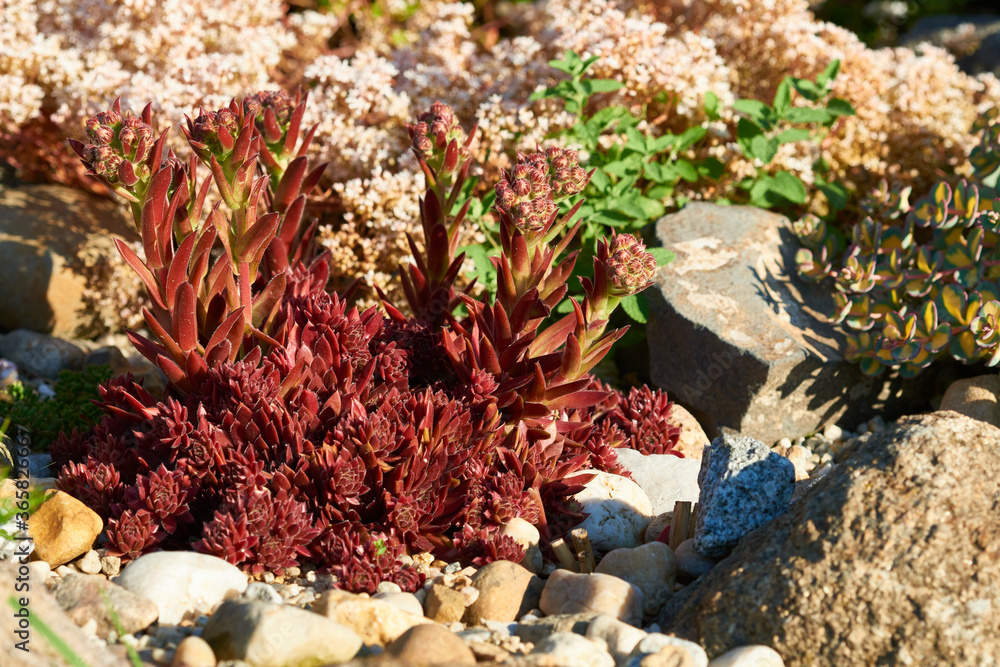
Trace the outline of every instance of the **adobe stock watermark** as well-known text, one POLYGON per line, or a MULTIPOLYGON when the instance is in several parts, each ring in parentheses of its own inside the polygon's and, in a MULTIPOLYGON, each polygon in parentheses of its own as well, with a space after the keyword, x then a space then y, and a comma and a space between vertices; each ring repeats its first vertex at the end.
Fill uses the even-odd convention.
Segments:
POLYGON ((14 546, 12 559, 17 565, 14 587, 15 594, 8 597, 8 603, 12 607, 14 620, 14 648, 21 651, 30 652, 29 646, 31 633, 30 595, 31 585, 28 559, 32 549, 32 538, 27 535, 29 514, 29 462, 27 458, 31 451, 30 440, 27 430, 19 427, 11 451, 15 466, 16 474, 14 478, 14 505, 16 512, 8 525, 13 524, 12 535, 14 546))
POLYGON ((686 383, 673 392, 682 403, 694 406, 699 405, 698 401, 733 367, 739 355, 734 350, 726 350, 712 355, 710 364, 699 369, 692 382, 686 383))

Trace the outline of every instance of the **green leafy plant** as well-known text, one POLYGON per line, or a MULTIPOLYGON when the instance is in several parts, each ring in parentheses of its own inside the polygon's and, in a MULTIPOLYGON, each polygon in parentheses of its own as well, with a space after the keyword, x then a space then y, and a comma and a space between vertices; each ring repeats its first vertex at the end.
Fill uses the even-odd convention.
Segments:
POLYGON ((913 377, 940 357, 949 356, 967 363, 985 362, 994 367, 1000 359, 1000 195, 985 182, 995 182, 1000 169, 1000 135, 996 124, 987 124, 971 157, 975 181, 941 182, 911 205, 908 190, 892 190, 885 184, 866 198, 861 206, 869 215, 851 230, 849 243, 838 266, 834 266, 834 257, 840 249, 837 232, 813 215, 798 220, 792 227, 803 246, 795 258, 801 276, 816 281, 832 279, 836 290, 833 322, 845 325, 849 332, 845 358, 858 363, 866 374, 879 375, 887 368, 897 368, 903 377, 913 377))
POLYGON ((25 427, 31 432, 33 447, 44 448, 54 441, 61 431, 70 432, 75 427, 82 430, 90 427, 98 421, 102 412, 92 401, 99 399, 98 386, 111 378, 111 368, 106 365, 94 365, 79 371, 63 370, 54 386, 55 395, 51 398, 45 398, 31 386, 16 382, 0 394, 0 419, 9 418, 13 425, 25 427))
MULTIPOLYGON (((771 106, 759 100, 741 99, 736 101, 732 108, 741 114, 736 127, 737 143, 745 157, 754 160, 757 170, 755 177, 743 179, 737 186, 747 191, 752 205, 764 208, 773 208, 790 204, 806 204, 809 193, 800 178, 787 171, 781 170, 770 173, 767 167, 773 160, 782 144, 804 141, 820 141, 829 134, 840 118, 854 115, 855 111, 848 101, 831 96, 832 84, 839 70, 840 60, 833 60, 815 81, 787 76, 778 87, 771 106), (794 93, 808 105, 793 105, 794 93)), ((847 202, 847 191, 842 185, 824 180, 821 174, 826 171, 821 157, 815 168, 817 189, 824 193, 833 210, 843 209, 847 202)), ((711 118, 718 118, 718 98, 709 94, 705 108, 711 118)))

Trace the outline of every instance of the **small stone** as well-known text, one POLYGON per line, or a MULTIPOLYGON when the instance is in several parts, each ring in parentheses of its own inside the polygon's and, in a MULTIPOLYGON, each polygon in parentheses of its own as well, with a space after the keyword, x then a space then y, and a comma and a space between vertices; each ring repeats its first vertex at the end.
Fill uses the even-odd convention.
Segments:
POLYGON ((37 582, 45 582, 51 572, 51 567, 46 561, 32 561, 27 564, 28 570, 28 575, 30 583, 37 582))
POLYGON ((656 653, 639 656, 629 659, 626 663, 626 667, 695 667, 695 662, 690 653, 683 648, 676 646, 665 646, 656 653))
POLYGON ((454 574, 459 572, 462 568, 461 562, 454 562, 447 565, 442 569, 445 574, 454 574))
POLYGON ((579 492, 572 497, 581 506, 580 510, 589 516, 578 526, 586 529, 594 552, 603 553, 619 548, 628 548, 641 545, 643 533, 653 517, 652 505, 642 488, 632 480, 605 472, 588 470, 583 472, 594 474, 593 479, 579 492))
POLYGON ((424 605, 415 593, 401 592, 396 593, 376 593, 372 598, 380 600, 392 605, 402 611, 413 615, 419 617, 424 615, 424 605))
POLYGON ((479 597, 474 603, 466 608, 463 620, 467 625, 479 625, 485 620, 512 622, 531 609, 539 606, 539 600, 545 583, 522 566, 508 561, 499 560, 488 564, 479 570, 472 578, 472 583, 479 591, 479 597))
POLYGON ((678 565, 678 582, 689 583, 708 573, 720 560, 704 557, 696 550, 694 538, 683 541, 678 547, 675 553, 678 565))
POLYGON ((242 594, 243 599, 254 600, 279 604, 283 604, 283 598, 273 586, 262 582, 250 582, 245 590, 242 594))
POLYGON ((357 633, 365 644, 383 646, 387 645, 415 626, 431 622, 422 615, 414 615, 401 610, 389 603, 379 599, 363 597, 345 591, 331 590, 322 594, 313 605, 312 611, 325 617, 357 633))
POLYGON ((1000 375, 995 373, 990 375, 985 375, 956 381, 951 384, 946 391, 939 407, 941 411, 950 410, 961 413, 974 419, 1000 427, 1000 375))
POLYGON ((55 569, 55 574, 62 578, 70 575, 80 573, 71 565, 61 565, 55 569))
POLYGON ((664 512, 656 516, 645 530, 643 541, 647 544, 658 540, 658 539, 665 529, 671 526, 673 517, 673 511, 664 512))
POLYGON ((201 635, 211 647, 218 660, 244 660, 254 667, 295 667, 344 662, 354 657, 362 647, 362 640, 355 632, 321 615, 287 605, 277 605, 265 602, 231 599, 224 602, 210 618, 201 635))
POLYGON ((553 634, 536 644, 532 650, 532 654, 546 654, 552 657, 560 664, 572 665, 576 667, 615 667, 614 660, 604 647, 595 641, 574 633, 563 632, 553 634))
POLYGON ((401 587, 397 584, 393 582, 387 581, 382 581, 377 585, 376 590, 376 594, 383 593, 398 593, 402 592, 401 587))
POLYGON ((687 410, 675 402, 670 408, 666 421, 680 429, 678 441, 674 448, 685 456, 685 458, 701 460, 703 449, 709 444, 710 440, 696 418, 687 410))
POLYGON ((591 622, 586 631, 586 637, 591 638, 598 638, 604 641, 610 653, 617 663, 628 657, 637 644, 646 636, 647 632, 607 615, 600 615, 591 622))
POLYGON ((762 645, 753 645, 733 649, 709 662, 708 667, 784 667, 783 659, 773 648, 762 645))
POLYGON ((151 659, 158 664, 167 665, 171 663, 173 659, 174 651, 164 648, 158 647, 152 649, 150 652, 151 659))
POLYGON ((88 551, 103 528, 103 522, 99 515, 75 498, 61 491, 56 491, 51 493, 32 515, 29 524, 29 535, 33 538, 35 547, 31 558, 46 561, 51 567, 59 566, 72 560, 88 551))
POLYGON ((827 440, 834 441, 841 440, 844 436, 844 430, 839 426, 835 424, 827 425, 823 430, 823 435, 827 440))
POLYGON ((97 552, 93 550, 89 550, 85 555, 76 562, 77 569, 86 574, 96 575, 101 572, 101 562, 97 552))
POLYGON ((644 455, 640 452, 625 448, 616 449, 619 462, 631 475, 634 480, 643 490, 651 503, 653 515, 659 515, 673 510, 677 501, 697 502, 699 497, 698 477, 701 464, 700 458, 681 458, 672 454, 654 455, 644 455))
POLYGON ((742 536, 786 511, 790 503, 794 488, 795 468, 789 460, 772 452, 762 443, 752 438, 726 434, 714 440, 711 446, 705 450, 699 477, 700 493, 695 535, 697 551, 710 558, 724 556, 733 548, 742 536))
POLYGON ((102 638, 108 638, 108 633, 116 629, 111 617, 111 609, 117 615, 118 621, 126 633, 132 633, 147 628, 157 620, 158 610, 154 603, 98 576, 75 573, 71 573, 66 575, 55 591, 55 598, 59 604, 75 622, 82 625, 89 620, 95 620, 95 633, 102 638))
POLYGON ((404 664, 423 665, 475 665, 476 661, 475 655, 460 638, 440 625, 432 624, 424 624, 409 629, 386 648, 386 653, 404 664))
POLYGON ((102 573, 109 577, 117 576, 120 571, 121 562, 120 557, 105 555, 100 558, 102 573))
POLYGON ((649 616, 656 614, 673 593, 674 586, 677 578, 678 566, 677 558, 668 545, 661 542, 653 542, 631 549, 618 549, 607 553, 597 565, 595 572, 614 576, 635 586, 643 593, 644 607, 644 615, 649 616))
POLYGON ((466 606, 462 593, 446 586, 435 584, 429 589, 425 603, 425 615, 430 619, 437 622, 446 624, 461 620, 464 615, 466 606))
MULTIPOLYGON (((708 656, 703 648, 696 643, 675 637, 659 633, 650 633, 639 642, 633 650, 627 666, 633 667, 633 660, 638 657, 641 661, 646 656, 659 653, 666 647, 673 647, 685 651, 691 659, 690 667, 708 667, 708 656)), ((676 652, 670 651, 668 655, 678 656, 676 652)), ((661 664, 671 665, 669 661, 661 664)), ((676 662, 677 666, 684 663, 676 662)), ((674 661, 678 658, 670 658, 674 661)), ((634 667, 638 667, 638 661, 634 667)))
POLYGON ((459 589, 458 589, 462 596, 466 607, 470 606, 475 603, 479 596, 479 592, 478 589, 471 585, 466 585, 459 589))
POLYGON ((276 578, 273 572, 264 572, 261 578, 264 583, 270 584, 275 582, 276 578))
POLYGON ((795 476, 794 481, 802 481, 809 478, 808 467, 809 453, 803 446, 795 445, 788 450, 786 457, 793 465, 795 476))
POLYGON ((536 527, 522 518, 516 517, 501 528, 500 534, 512 537, 526 550, 520 564, 534 574, 539 574, 544 563, 544 559, 540 549, 540 534, 536 527))
POLYGON ((513 634, 525 643, 536 644, 552 634, 559 633, 573 633, 585 636, 591 624, 602 614, 590 612, 548 615, 540 618, 541 611, 536 614, 526 615, 513 627, 513 634))
POLYGON ((226 598, 240 595, 246 590, 248 583, 246 575, 237 567, 220 558, 202 553, 178 551, 162 551, 144 555, 129 563, 114 582, 156 603, 160 611, 159 622, 164 625, 175 625, 187 618, 192 618, 202 613, 209 613, 226 598))
POLYGON ((587 574, 575 573, 560 569, 553 573, 546 582, 540 601, 539 608, 547 615, 589 612, 606 614, 637 627, 642 622, 644 601, 642 593, 639 588, 619 578, 605 574, 587 574))
POLYGON ((85 354, 84 350, 74 343, 38 332, 25 329, 15 329, 0 339, 0 356, 13 362, 20 368, 33 374, 54 380, 58 378, 60 371, 67 369, 80 369, 85 354))
POLYGON ((504 662, 511 658, 512 652, 494 644, 483 641, 466 641, 466 645, 470 648, 477 662, 498 663, 504 662))

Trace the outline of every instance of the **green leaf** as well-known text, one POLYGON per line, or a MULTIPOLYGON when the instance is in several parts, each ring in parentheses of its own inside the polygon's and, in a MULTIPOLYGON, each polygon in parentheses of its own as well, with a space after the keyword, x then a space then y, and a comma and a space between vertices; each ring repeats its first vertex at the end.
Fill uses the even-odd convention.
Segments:
POLYGON ((808 130, 800 128, 795 128, 782 131, 776 137, 777 141, 781 144, 789 143, 808 140, 812 138, 812 133, 808 130))
POLYGON ((708 91, 705 95, 704 107, 706 114, 711 120, 715 120, 720 117, 718 112, 719 104, 719 98, 714 92, 708 91))
POLYGON ((607 175, 600 170, 594 172, 590 181, 590 185, 594 187, 599 191, 604 192, 611 184, 611 182, 607 175))
POLYGON ((721 177, 725 170, 725 166, 720 160, 710 157, 701 161, 697 166, 698 172, 703 176, 714 179, 721 177))
POLYGON ((643 174, 646 178, 655 183, 666 183, 675 184, 679 177, 678 171, 672 163, 666 162, 653 162, 644 164, 643 169, 643 174))
POLYGON ((698 180, 698 173, 694 166, 690 162, 683 160, 678 160, 676 163, 676 169, 681 178, 689 182, 694 182, 698 180))
POLYGON ((779 147, 779 141, 775 138, 769 138, 763 135, 756 135, 750 142, 751 155, 758 159, 766 165, 773 159, 779 147))
POLYGON ((741 99, 734 102, 733 107, 736 111, 743 113, 759 123, 765 122, 770 108, 765 104, 757 100, 747 99, 741 99))
POLYGON ((690 128, 681 134, 677 140, 675 147, 676 150, 681 151, 691 147, 703 138, 707 133, 707 129, 699 126, 690 128))
POLYGON ((852 105, 846 100, 839 98, 833 98, 827 103, 826 110, 829 113, 835 116, 854 116, 856 112, 852 105))
POLYGON ((624 312, 632 319, 640 324, 644 324, 648 321, 649 313, 649 307, 646 299, 639 295, 628 295, 621 300, 620 304, 624 312))
POLYGON ((668 249, 660 247, 654 247, 652 248, 647 248, 647 252, 656 259, 658 267, 663 266, 673 261, 676 257, 675 253, 668 249))
POLYGON ((800 179, 788 172, 784 171, 780 171, 775 174, 770 187, 771 192, 776 193, 794 203, 800 204, 805 203, 807 194, 806 188, 800 179))
POLYGON ((779 85, 776 92, 773 103, 773 107, 775 111, 779 116, 783 116, 787 112, 790 107, 791 93, 791 81, 787 76, 779 85))
POLYGON ((837 59, 832 60, 821 74, 817 76, 816 81, 818 85, 827 88, 829 83, 834 79, 835 79, 839 71, 841 61, 837 59))
POLYGON ((605 79, 588 79, 580 82, 584 92, 589 96, 594 94, 615 91, 624 87, 623 83, 618 81, 605 79))
POLYGON ((745 117, 741 117, 737 124, 737 142, 745 156, 750 157, 754 156, 751 147, 751 142, 755 137, 764 135, 762 130, 755 124, 745 117))
POLYGON ((804 123, 824 123, 830 120, 833 116, 824 109, 817 109, 802 107, 796 107, 789 110, 785 117, 791 122, 804 123))
POLYGON ((643 164, 638 156, 633 154, 633 155, 623 160, 619 160, 606 164, 599 169, 606 173, 614 176, 623 177, 627 175, 636 174, 643 168, 643 164))
POLYGON ((820 176, 816 174, 815 181, 815 185, 826 197, 832 209, 835 211, 843 210, 847 205, 849 197, 848 190, 842 184, 835 182, 827 182, 820 176))
POLYGON ((752 205, 762 208, 770 208, 773 204, 772 200, 768 196, 770 192, 771 185, 774 179, 769 176, 765 176, 753 183, 750 188, 749 193, 752 205))
POLYGON ((823 96, 824 90, 822 90, 813 82, 807 79, 793 79, 792 84, 799 93, 809 101, 815 101, 823 96))

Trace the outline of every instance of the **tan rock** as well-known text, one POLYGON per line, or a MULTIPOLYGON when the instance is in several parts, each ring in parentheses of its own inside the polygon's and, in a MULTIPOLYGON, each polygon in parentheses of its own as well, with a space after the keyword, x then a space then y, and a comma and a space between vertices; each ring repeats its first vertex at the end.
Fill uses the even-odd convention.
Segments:
POLYGON ((488 564, 479 570, 472 578, 472 582, 480 594, 477 600, 467 608, 462 621, 469 625, 480 625, 485 620, 512 622, 532 609, 538 608, 540 596, 545 583, 522 566, 508 561, 499 560, 488 564))
POLYGON ((408 613, 383 600, 363 597, 339 590, 331 590, 323 593, 313 605, 312 610, 356 632, 366 644, 384 646, 390 643, 414 626, 430 623, 428 619, 408 613))
POLYGON ((680 429, 680 435, 675 448, 688 458, 701 459, 703 449, 710 441, 697 419, 687 410, 674 402, 666 421, 680 429))
POLYGON ((76 563, 77 568, 82 572, 86 574, 97 574, 101 572, 102 568, 101 560, 97 552, 91 549, 84 554, 76 563))
POLYGON ((588 574, 574 573, 564 569, 558 569, 550 575, 542 592, 539 608, 546 615, 569 614, 588 612, 606 614, 624 622, 637 626, 641 624, 644 604, 642 592, 639 588, 617 577, 606 574, 588 574))
POLYGON ((794 445, 787 451, 786 458, 793 464, 795 471, 795 481, 797 482, 809 479, 809 474, 807 470, 807 466, 809 455, 806 449, 800 445, 794 445))
POLYGON ((500 534, 509 536, 516 540, 525 550, 525 554, 520 564, 536 575, 541 571, 544 561, 539 545, 540 541, 540 535, 538 529, 529 522, 519 517, 516 517, 501 528, 500 534))
POLYGON ((784 667, 784 662, 780 655, 772 647, 761 645, 753 645, 736 648, 714 659, 709 663, 709 667, 784 667))
POLYGON ((126 633, 134 633, 148 627, 158 619, 159 611, 155 603, 131 592, 99 576, 71 573, 65 577, 55 590, 55 598, 73 621, 82 626, 91 619, 97 622, 96 635, 105 639, 111 631, 116 629, 110 612, 115 612, 118 622, 126 633))
POLYGON ((984 422, 1000 427, 1000 374, 991 374, 956 381, 951 384, 946 391, 940 406, 940 410, 952 410, 984 422))
POLYGON ((474 654, 459 637, 442 626, 432 623, 416 626, 408 630, 386 648, 386 653, 403 663, 413 665, 475 665, 476 661, 474 654))
POLYGON ((88 551, 103 528, 103 521, 97 514, 77 499, 61 491, 55 491, 43 502, 32 516, 29 525, 29 535, 33 538, 35 546, 32 558, 46 561, 50 566, 55 567, 68 562, 88 551))
POLYGON ((215 667, 217 663, 216 658, 210 645, 199 636, 188 636, 180 642, 174 654, 171 667, 215 667))
POLYGON ((683 648, 676 646, 665 646, 656 653, 644 656, 639 663, 639 667, 696 667, 695 661, 689 652, 683 648))
POLYGON ((435 583, 428 591, 425 603, 425 615, 430 619, 438 623, 447 624, 460 621, 464 615, 466 607, 465 602, 465 597, 460 591, 435 583))
POLYGON ((645 531, 643 539, 644 543, 649 543, 657 540, 664 530, 672 524, 673 511, 665 512, 655 516, 645 531))
POLYGON ((86 289, 99 287, 88 283, 89 268, 113 261, 116 267, 122 266, 112 239, 116 236, 131 241, 139 237, 116 202, 67 187, 52 185, 36 185, 2 189, 0 193, 0 285, 17 285, 17 289, 0 289, 0 329, 12 330, 22 328, 68 337, 92 332, 102 313, 94 312, 84 298, 86 289))
POLYGON ((614 576, 636 586, 642 591, 644 603, 644 612, 648 617, 658 612, 673 593, 678 571, 678 562, 674 553, 667 544, 655 541, 636 548, 614 550, 605 555, 596 568, 596 572, 614 576))

